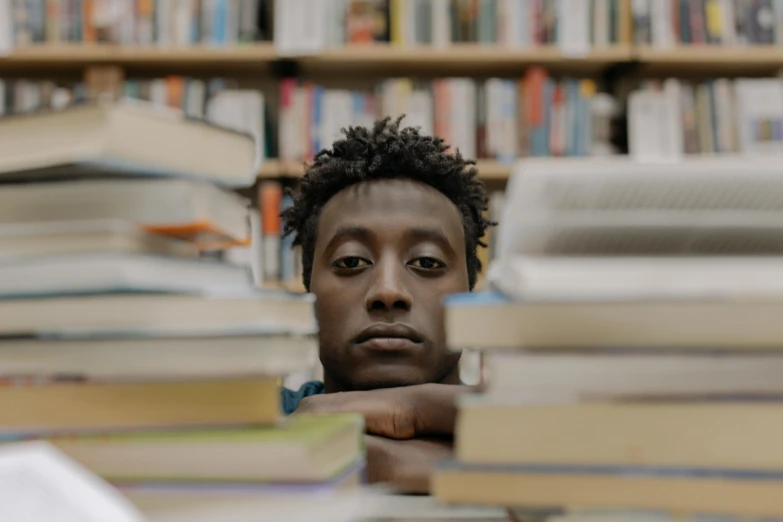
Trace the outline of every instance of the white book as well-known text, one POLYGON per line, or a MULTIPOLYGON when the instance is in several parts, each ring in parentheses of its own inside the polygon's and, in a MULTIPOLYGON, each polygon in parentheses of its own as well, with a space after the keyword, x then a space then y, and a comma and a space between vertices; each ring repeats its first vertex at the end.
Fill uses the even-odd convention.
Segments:
POLYGON ((780 174, 780 161, 773 158, 734 156, 690 157, 677 161, 639 161, 618 157, 579 159, 530 159, 517 163, 507 187, 507 202, 498 232, 500 256, 525 255, 659 255, 772 254, 783 253, 780 231, 783 223, 783 178, 780 174))
POLYGON ((783 154, 783 141, 777 136, 760 134, 759 129, 765 126, 765 122, 776 121, 783 121, 783 81, 776 78, 763 78, 761 79, 735 79, 736 98, 739 129, 740 149, 743 154, 771 154, 778 155, 783 154))
POLYGON ((38 338, 4 339, 0 346, 0 375, 78 375, 98 380, 207 379, 234 378, 238 375, 279 376, 312 368, 317 362, 317 342, 313 336, 297 335, 267 335, 261 330, 257 332, 247 331, 226 332, 222 335, 161 336, 143 335, 91 335, 50 338, 38 338))
POLYGON ((174 19, 173 25, 174 27, 173 43, 178 46, 187 46, 191 45, 191 12, 192 2, 189 0, 176 0, 176 4, 173 15, 174 19))
MULTIPOLYGON (((13 19, 12 0, 0 0, 0 56, 7 56, 13 51, 14 45, 14 28, 13 19)), ((4 100, 4 98, 0 96, 0 100, 4 100)), ((0 106, 4 104, 0 101, 0 106)))
POLYGON ((431 91, 422 89, 415 89, 410 94, 407 101, 407 107, 405 111, 406 117, 406 124, 413 127, 419 127, 422 133, 426 135, 432 135, 434 132, 434 105, 431 91))
POLYGON ((342 89, 329 89, 324 91, 321 108, 321 117, 320 128, 315 131, 319 133, 320 148, 330 148, 332 143, 341 138, 341 129, 347 128, 353 124, 353 104, 352 95, 350 91, 342 89))
POLYGON ((610 25, 610 0, 593 0, 592 4, 593 8, 593 45, 597 47, 606 47, 611 44, 610 39, 611 34, 610 25))
POLYGON ((640 161, 670 159, 674 153, 669 147, 669 131, 672 127, 668 98, 662 92, 651 90, 637 90, 629 95, 628 104, 628 135, 629 155, 640 161))
POLYGON ((28 222, 0 225, 0 264, 7 261, 42 256, 49 256, 97 253, 143 253, 184 258, 197 258, 199 253, 194 244, 184 241, 146 232, 139 226, 127 221, 106 219, 72 221, 28 222))
POLYGON ((495 260, 489 276, 495 286, 508 295, 530 301, 614 301, 646 299, 654 300, 767 299, 779 299, 783 297, 783 258, 776 256, 695 256, 679 257, 657 256, 641 257, 593 256, 545 257, 512 256, 495 260))
POLYGON ((463 157, 471 159, 476 158, 476 124, 477 120, 476 109, 476 85, 475 80, 467 78, 453 78, 448 80, 450 95, 451 109, 461 109, 453 111, 451 122, 451 147, 459 150, 463 157))
POLYGON ((666 125, 664 132, 664 136, 665 157, 672 159, 680 159, 684 153, 684 147, 683 126, 681 116, 681 83, 679 79, 673 78, 669 78, 664 81, 663 90, 663 95, 665 99, 665 104, 664 113, 661 117, 661 121, 666 125))
POLYGON ((778 46, 783 45, 783 0, 772 0, 775 19, 774 26, 775 38, 775 42, 778 46))
POLYGON ((723 22, 721 39, 723 45, 731 46, 739 44, 738 40, 736 18, 737 14, 735 11, 735 0, 720 0, 720 5, 721 19, 723 22))
POLYGON ((176 179, 140 179, 78 180, 66 182, 48 182, 6 185, 0 189, 0 224, 46 223, 93 220, 122 220, 177 237, 188 238, 205 246, 209 243, 220 243, 228 239, 244 244, 249 238, 247 201, 234 193, 219 189, 210 183, 176 179))
POLYGON ((264 128, 265 110, 263 93, 254 89, 245 89, 243 90, 225 90, 217 93, 211 97, 206 108, 206 119, 212 123, 238 132, 250 135, 253 139, 256 147, 257 157, 261 159, 265 158, 265 145, 264 128))
POLYGON ((313 300, 309 294, 291 294, 286 292, 248 289, 242 291, 202 295, 176 294, 111 294, 79 296, 45 297, 30 299, 0 300, 0 336, 59 338, 80 337, 113 337, 146 336, 177 337, 239 335, 268 335, 281 334, 312 335, 318 331, 313 311, 313 300))
POLYGON ((562 54, 567 57, 581 58, 589 54, 591 48, 590 39, 590 3, 583 0, 558 0, 558 12, 557 16, 558 30, 558 46, 562 54))
POLYGON ((157 45, 166 46, 171 45, 173 38, 172 32, 174 12, 173 11, 174 3, 170 0, 167 2, 158 2, 155 6, 155 16, 157 45))
POLYGON ((583 354, 568 352, 527 353, 523 352, 487 354, 485 358, 488 377, 486 396, 521 400, 535 398, 567 401, 627 396, 654 396, 700 394, 743 394, 752 393, 783 394, 783 382, 780 378, 783 367, 783 358, 776 354, 728 354, 718 355, 664 352, 652 353, 648 352, 600 353, 583 354))
POLYGON ((317 54, 325 49, 327 44, 327 37, 325 20, 326 8, 324 0, 287 0, 283 2, 275 2, 274 25, 275 29, 274 44, 277 51, 281 56, 291 56, 317 54))
POLYGON ((208 260, 177 258, 129 253, 95 253, 30 257, 0 262, 0 298, 63 295, 73 294, 77 295, 118 292, 184 293, 197 294, 229 290, 240 290, 252 286, 251 273, 244 267, 208 260))
MULTIPOLYGON (((674 4, 670 1, 653 1, 649 3, 651 17, 652 43, 653 47, 664 49, 673 47, 675 45, 677 38, 674 32, 673 15, 672 8, 674 4)), ((730 25, 727 22, 723 25, 730 25)))
POLYGON ((435 47, 448 47, 451 43, 451 8, 449 0, 432 0, 431 6, 432 10, 432 45, 435 47))
POLYGON ((3 522, 29 522, 36 521, 59 522, 142 522, 146 520, 130 501, 107 483, 56 449, 50 443, 36 441, 3 445, 0 449, 0 503, 3 507, 3 522))

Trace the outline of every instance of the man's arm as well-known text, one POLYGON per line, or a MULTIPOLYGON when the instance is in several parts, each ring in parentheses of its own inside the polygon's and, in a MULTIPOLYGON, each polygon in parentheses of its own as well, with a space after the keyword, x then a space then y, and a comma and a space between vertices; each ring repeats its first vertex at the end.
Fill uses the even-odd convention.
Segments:
POLYGON ((372 435, 366 435, 368 482, 373 483, 390 483, 399 493, 428 494, 430 489, 430 477, 435 464, 440 461, 451 457, 453 453, 452 442, 430 439, 394 440, 372 435))
POLYGON ((368 433, 392 439, 411 439, 419 437, 448 436, 453 435, 457 412, 456 401, 457 395, 476 389, 471 386, 435 384, 429 384, 365 391, 334 393, 307 397, 301 401, 295 413, 334 413, 347 412, 360 413, 364 415, 368 433))

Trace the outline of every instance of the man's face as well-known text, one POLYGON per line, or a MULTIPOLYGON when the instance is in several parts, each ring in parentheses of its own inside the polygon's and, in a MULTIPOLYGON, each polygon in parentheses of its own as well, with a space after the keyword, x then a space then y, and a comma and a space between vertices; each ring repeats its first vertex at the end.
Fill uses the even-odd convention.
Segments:
POLYGON ((319 218, 310 290, 317 296, 316 312, 320 328, 320 354, 327 379, 344 389, 372 389, 441 381, 455 371, 460 356, 446 349, 441 299, 449 293, 468 291, 464 232, 459 211, 449 199, 432 187, 409 180, 378 180, 353 185, 333 196, 323 208, 319 218))

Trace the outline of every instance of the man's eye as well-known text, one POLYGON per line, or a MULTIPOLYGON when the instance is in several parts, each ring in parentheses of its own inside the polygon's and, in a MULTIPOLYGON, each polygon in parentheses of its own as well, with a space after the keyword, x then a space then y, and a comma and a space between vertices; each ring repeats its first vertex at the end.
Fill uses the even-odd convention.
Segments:
POLYGON ((351 269, 362 268, 369 265, 371 263, 367 260, 356 256, 348 256, 339 259, 334 262, 333 265, 336 268, 351 269))
POLYGON ((410 263, 412 267, 428 270, 432 270, 445 268, 445 264, 438 260, 434 258, 430 257, 422 257, 414 260, 410 263))

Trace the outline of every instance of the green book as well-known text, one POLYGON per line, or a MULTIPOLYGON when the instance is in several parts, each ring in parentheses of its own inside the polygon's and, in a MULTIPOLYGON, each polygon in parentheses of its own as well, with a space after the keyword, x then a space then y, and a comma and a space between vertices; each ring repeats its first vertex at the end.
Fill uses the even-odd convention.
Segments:
POLYGON ((164 481, 308 483, 326 482, 364 460, 364 423, 362 415, 348 414, 302 414, 287 417, 282 424, 273 427, 265 426, 231 429, 181 430, 96 435, 52 438, 48 440, 67 454, 104 478, 117 481, 164 481))

